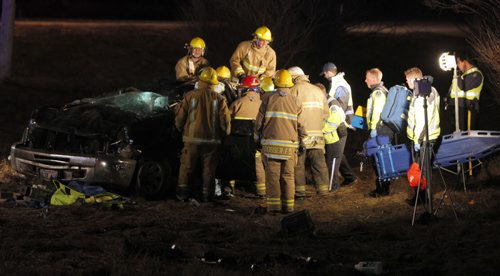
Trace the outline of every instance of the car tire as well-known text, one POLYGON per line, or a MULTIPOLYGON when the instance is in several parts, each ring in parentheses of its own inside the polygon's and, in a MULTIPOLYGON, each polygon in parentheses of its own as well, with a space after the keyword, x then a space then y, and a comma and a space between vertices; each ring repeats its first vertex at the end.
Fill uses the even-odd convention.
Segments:
POLYGON ((159 199, 164 197, 166 193, 168 187, 171 181, 171 168, 169 164, 166 160, 159 160, 147 159, 140 162, 136 181, 138 190, 143 197, 147 199, 159 199))

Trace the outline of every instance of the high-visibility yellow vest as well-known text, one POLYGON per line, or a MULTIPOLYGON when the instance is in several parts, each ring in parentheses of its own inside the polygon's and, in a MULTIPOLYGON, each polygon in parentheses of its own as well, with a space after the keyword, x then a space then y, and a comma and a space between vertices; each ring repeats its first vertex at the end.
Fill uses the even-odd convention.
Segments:
POLYGON ((463 73, 460 77, 459 81, 463 85, 459 85, 454 79, 452 82, 452 89, 450 93, 450 97, 454 99, 457 94, 457 98, 464 98, 468 100, 472 100, 476 99, 479 100, 482 89, 484 82, 484 78, 482 72, 476 67, 472 67, 463 73), (477 85, 464 91, 465 85, 471 77, 476 77, 472 74, 480 74, 481 82, 477 85), (462 86, 462 88, 459 87, 462 86))
POLYGON ((368 126, 368 130, 376 129, 376 127, 380 119, 380 115, 382 111, 386 101, 387 90, 384 86, 379 86, 374 88, 367 102, 367 114, 366 118, 368 126))
POLYGON ((336 105, 332 105, 330 108, 330 114, 322 130, 326 144, 332 144, 340 140, 337 132, 337 128, 338 128, 340 124, 345 123, 345 114, 341 107, 336 105))

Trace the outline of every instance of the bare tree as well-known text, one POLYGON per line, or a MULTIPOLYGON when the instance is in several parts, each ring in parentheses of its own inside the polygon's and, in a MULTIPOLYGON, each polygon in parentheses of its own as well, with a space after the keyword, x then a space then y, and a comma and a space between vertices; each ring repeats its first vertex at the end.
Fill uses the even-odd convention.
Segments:
POLYGON ((0 33, 0 82, 4 82, 8 78, 10 77, 11 73, 12 48, 13 42, 14 25, 15 11, 15 0, 2 0, 1 30, 0 33))
POLYGON ((259 26, 266 25, 271 29, 274 39, 272 46, 278 53, 278 67, 285 67, 299 64, 306 58, 304 54, 317 52, 316 46, 319 39, 327 40, 333 37, 332 33, 341 34, 345 26, 340 21, 349 15, 345 6, 351 7, 351 1, 337 0, 339 1, 317 0, 302 1, 298 0, 214 0, 210 1, 198 0, 190 0, 183 11, 185 19, 199 23, 193 25, 193 31, 209 38, 217 38, 209 42, 208 46, 211 50, 216 49, 218 53, 226 52, 227 56, 220 60, 227 62, 238 42, 250 39, 253 32, 259 26))
POLYGON ((432 8, 447 10, 451 10, 459 14, 463 14, 466 20, 466 26, 465 31, 467 35, 467 41, 476 56, 476 61, 483 71, 491 84, 495 99, 500 103, 500 80, 498 77, 500 73, 500 12, 498 0, 424 0, 425 4, 432 8))

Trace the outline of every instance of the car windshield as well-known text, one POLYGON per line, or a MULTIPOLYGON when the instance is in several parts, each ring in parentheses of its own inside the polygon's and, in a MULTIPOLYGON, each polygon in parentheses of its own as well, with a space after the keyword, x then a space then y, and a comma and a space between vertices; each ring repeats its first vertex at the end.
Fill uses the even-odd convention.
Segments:
POLYGON ((102 98, 95 98, 91 100, 91 103, 96 104, 101 104, 109 106, 115 107, 121 110, 135 113, 138 117, 146 117, 160 112, 164 112, 169 109, 168 100, 168 96, 164 96, 153 92, 128 92, 122 94, 104 97, 102 98))

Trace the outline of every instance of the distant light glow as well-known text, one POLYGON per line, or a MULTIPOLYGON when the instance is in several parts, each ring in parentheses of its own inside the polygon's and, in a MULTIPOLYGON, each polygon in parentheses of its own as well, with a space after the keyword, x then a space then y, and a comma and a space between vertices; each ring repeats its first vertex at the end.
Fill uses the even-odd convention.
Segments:
POLYGON ((105 167, 107 166, 107 162, 103 161, 102 160, 101 164, 104 168, 105 167))
POLYGON ((444 52, 439 58, 439 65, 441 69, 445 71, 449 71, 455 68, 456 68, 456 63, 455 56, 448 53, 449 52, 444 52))

